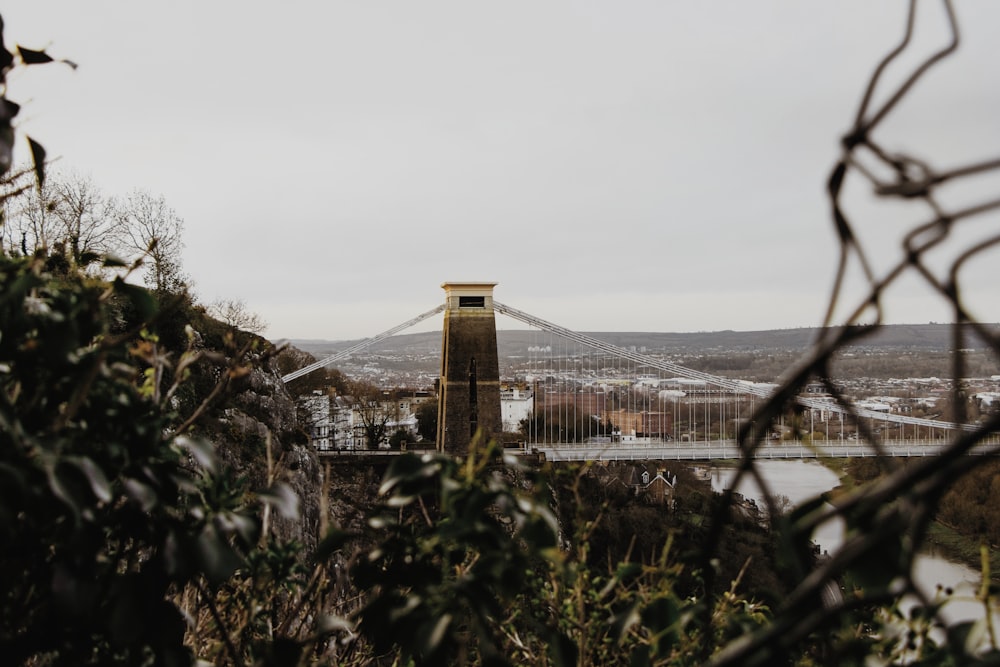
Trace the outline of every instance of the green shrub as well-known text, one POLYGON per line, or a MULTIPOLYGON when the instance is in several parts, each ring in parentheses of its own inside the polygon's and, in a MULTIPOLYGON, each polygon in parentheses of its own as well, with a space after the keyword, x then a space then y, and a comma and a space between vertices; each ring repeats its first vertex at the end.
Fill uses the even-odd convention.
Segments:
MULTIPOLYGON (((44 255, 28 258, 0 258, 0 473, 0 653, 9 664, 83 665, 88 664, 189 664, 194 654, 184 642, 187 625, 173 595, 185 586, 216 587, 246 565, 260 534, 259 507, 217 464, 211 444, 173 430, 180 417, 169 408, 171 392, 160 384, 163 356, 153 335, 134 329, 114 334, 111 302, 125 300, 128 310, 151 319, 157 307, 146 291, 123 282, 99 283, 67 272, 56 275, 44 255)), ((171 369, 179 379, 182 366, 193 359, 182 357, 171 369)))

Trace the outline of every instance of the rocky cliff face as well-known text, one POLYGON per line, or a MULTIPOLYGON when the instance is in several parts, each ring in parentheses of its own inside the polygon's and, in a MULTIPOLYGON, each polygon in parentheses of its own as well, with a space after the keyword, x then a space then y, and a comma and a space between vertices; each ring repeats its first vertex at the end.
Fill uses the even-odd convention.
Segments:
POLYGON ((329 500, 329 518, 331 523, 345 530, 356 534, 363 531, 366 521, 378 499, 378 491, 389 463, 385 457, 353 457, 349 460, 343 459, 324 464, 324 475, 327 480, 327 493, 329 500))
POLYGON ((270 486, 268 467, 268 448, 271 454, 273 479, 287 484, 300 500, 299 518, 293 521, 274 515, 270 524, 280 538, 299 540, 310 553, 318 542, 323 521, 353 533, 362 533, 371 510, 377 502, 378 492, 388 461, 385 457, 351 457, 322 463, 297 420, 296 402, 277 373, 266 362, 257 364, 248 376, 240 380, 226 406, 207 427, 209 437, 216 443, 222 461, 247 479, 248 489, 264 489, 270 486))
POLYGON ((315 451, 309 446, 306 436, 297 423, 295 402, 276 373, 265 364, 242 379, 227 407, 222 411, 211 430, 222 460, 246 478, 250 489, 265 489, 274 481, 283 481, 299 498, 299 517, 296 521, 274 515, 271 525, 279 537, 300 541, 309 552, 317 544, 320 521, 320 501, 323 485, 322 471, 315 451), (271 471, 268 470, 268 449, 271 457, 271 471))

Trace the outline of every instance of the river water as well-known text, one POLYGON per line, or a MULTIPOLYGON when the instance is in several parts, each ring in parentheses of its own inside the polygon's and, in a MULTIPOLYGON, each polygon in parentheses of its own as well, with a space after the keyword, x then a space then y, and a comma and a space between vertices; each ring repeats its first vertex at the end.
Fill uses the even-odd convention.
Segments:
MULTIPOLYGON (((983 605, 974 599, 981 578, 978 572, 962 564, 952 562, 934 554, 918 555, 914 568, 915 581, 926 595, 933 597, 938 589, 951 588, 954 592, 951 600, 944 608, 943 615, 950 623, 983 618, 983 605)), ((797 460, 781 461, 761 460, 756 464, 772 493, 784 495, 795 505, 812 498, 839 485, 839 480, 833 472, 818 462, 797 460)), ((822 551, 833 552, 843 541, 844 522, 838 518, 836 523, 830 522, 820 527, 813 538, 822 551)), ((720 491, 728 487, 736 472, 733 467, 714 467, 711 478, 713 490, 720 491)), ((752 479, 745 476, 736 492, 756 501, 762 508, 762 493, 752 479)))

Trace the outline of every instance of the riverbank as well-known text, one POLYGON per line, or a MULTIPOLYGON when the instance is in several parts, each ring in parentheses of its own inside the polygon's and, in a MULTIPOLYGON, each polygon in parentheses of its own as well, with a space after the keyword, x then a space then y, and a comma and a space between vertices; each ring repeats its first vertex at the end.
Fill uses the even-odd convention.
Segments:
MULTIPOLYGON (((981 540, 975 537, 963 534, 958 528, 936 519, 929 526, 921 552, 942 557, 947 560, 962 564, 978 573, 982 573, 981 540)), ((840 485, 830 491, 830 499, 835 499, 837 494, 848 491, 872 479, 873 471, 870 466, 864 471, 865 479, 859 480, 853 475, 849 463, 852 459, 822 459, 823 465, 836 474, 840 480, 840 485)), ((989 552, 990 578, 993 583, 1000 584, 1000 549, 990 547, 989 552)))
MULTIPOLYGON (((933 521, 929 527, 922 551, 936 554, 954 562, 960 563, 977 572, 982 573, 981 546, 980 541, 962 534, 955 529, 939 521, 933 521)), ((990 580, 995 584, 1000 584, 1000 550, 990 547, 989 552, 990 580)))

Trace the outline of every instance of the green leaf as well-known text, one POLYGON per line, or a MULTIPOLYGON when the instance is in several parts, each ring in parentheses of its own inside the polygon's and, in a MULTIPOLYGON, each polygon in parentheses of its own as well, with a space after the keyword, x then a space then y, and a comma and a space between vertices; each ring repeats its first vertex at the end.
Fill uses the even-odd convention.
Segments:
POLYGON ((294 667, 300 664, 303 646, 300 643, 292 639, 284 637, 278 637, 272 643, 269 653, 261 664, 265 667, 294 667))
POLYGON ((259 494, 260 498, 276 509, 281 516, 290 520, 295 520, 299 518, 299 511, 300 499, 291 489, 287 484, 279 482, 259 494))
POLYGON ((317 620, 316 629, 317 634, 324 635, 337 632, 353 632, 355 629, 354 625, 346 619, 336 614, 321 614, 317 620))
POLYGON ((904 549, 902 535, 893 528, 871 534, 871 540, 849 566, 848 570, 861 588, 873 594, 889 590, 894 580, 898 577, 900 572, 906 572, 908 555, 904 549))
POLYGON ((3 42, 2 32, 3 26, 2 18, 0 18, 0 71, 5 71, 12 67, 14 63, 13 54, 7 50, 3 42))
POLYGON ((675 597, 661 596, 654 600, 642 610, 641 615, 643 623, 657 638, 657 652, 662 655, 668 654, 670 647, 678 640, 677 625, 680 619, 680 608, 675 597))
POLYGON ((439 457, 429 455, 417 456, 413 454, 406 454, 394 458, 386 472, 384 479, 379 489, 379 495, 385 495, 397 488, 405 485, 406 489, 399 492, 413 495, 417 488, 423 487, 426 481, 437 476, 442 471, 442 462, 439 457))
POLYGON ((202 571, 208 580, 213 586, 221 584, 229 578, 237 569, 243 565, 243 561, 224 537, 218 531, 213 524, 209 523, 204 526, 197 540, 197 550, 202 571))
POLYGON ((67 464, 75 466, 87 479, 91 489, 97 499, 102 502, 109 502, 112 498, 111 486, 102 469, 91 459, 87 457, 68 457, 66 460, 67 464))
POLYGON ((560 632, 553 632, 549 642, 549 651, 553 664, 563 667, 575 667, 578 663, 578 652, 576 644, 571 638, 560 632))
POLYGON ((210 473, 215 473, 217 466, 217 459, 214 446, 211 442, 204 438, 182 435, 175 437, 175 443, 180 447, 185 450, 206 470, 210 473))
POLYGON ((553 529, 547 518, 543 513, 538 516, 534 516, 524 525, 519 534, 527 543, 538 549, 544 549, 555 547, 557 543, 558 531, 553 529))
POLYGON ((6 499, 14 495, 18 496, 22 496, 25 492, 27 488, 23 471, 7 463, 0 462, 0 489, 3 493, 6 499))
MULTIPOLYGON (((13 159, 12 154, 14 142, 14 130, 10 122, 17 114, 20 107, 16 104, 10 101, 0 97, 0 173, 6 173, 10 167, 13 159)), ((0 215, 0 224, 3 223, 2 215, 0 215)), ((0 53, 5 52, 0 48, 0 53)))
POLYGON ((18 45, 16 47, 21 60, 24 65, 30 65, 45 64, 55 62, 67 65, 74 70, 78 68, 77 63, 67 59, 55 59, 50 56, 44 51, 29 49, 18 45))
POLYGON ((641 646, 637 646, 631 651, 629 662, 629 667, 647 667, 651 664, 649 655, 647 650, 646 650, 641 646))
POLYGON ((30 147, 38 191, 41 192, 45 181, 45 162, 46 152, 43 146, 30 137, 26 137, 30 147))
POLYGON ((88 266, 102 259, 100 254, 94 252, 88 251, 81 253, 79 262, 81 266, 88 266))
POLYGON ((628 583, 642 572, 643 568, 641 564, 633 562, 623 562, 618 565, 614 577, 624 583, 628 583))
POLYGON ((49 487, 53 494, 65 504, 74 516, 75 521, 79 522, 81 514, 88 503, 80 483, 78 470, 64 462, 60 462, 49 470, 48 479, 49 487))
POLYGON ((17 45, 16 48, 22 62, 27 65, 42 64, 53 62, 55 60, 44 51, 39 51, 30 49, 17 45))
POLYGON ((123 480, 123 484, 127 496, 138 503, 144 512, 148 512, 155 508, 158 502, 158 496, 154 488, 139 480, 130 477, 123 480))
POLYGON ((104 255, 102 258, 102 266, 106 268, 120 268, 127 267, 129 264, 124 260, 116 256, 110 255, 104 255))
POLYGON ((97 581, 92 579, 79 576, 63 563, 56 563, 52 569, 51 588, 53 601, 61 616, 78 616, 86 618, 94 613, 100 603, 101 589, 97 581))
POLYGON ((331 556, 345 544, 353 535, 336 527, 328 530, 326 534, 319 543, 315 552, 315 559, 318 563, 324 561, 331 556))
POLYGON ((421 654, 429 655, 435 653, 440 647, 442 642, 447 634, 448 629, 452 621, 452 616, 446 613, 441 615, 434 624, 430 631, 424 634, 420 647, 421 654))
POLYGON ((248 516, 238 512, 226 512, 216 516, 215 521, 216 525, 224 535, 236 535, 241 539, 243 544, 249 546, 255 544, 259 538, 261 525, 259 520, 255 517, 248 516))
POLYGON ((149 603, 142 598, 144 593, 135 575, 128 575, 115 586, 115 594, 111 606, 109 621, 111 636, 114 643, 120 646, 128 645, 138 640, 143 630, 144 612, 144 605, 149 603))
POLYGON ((970 637, 974 636, 973 630, 974 626, 974 621, 966 621, 953 624, 947 627, 948 644, 957 647, 963 647, 969 645, 970 641, 970 637))
MULTIPOLYGON (((151 637, 151 643, 157 647, 156 665, 164 667, 191 667, 195 663, 193 653, 183 644, 185 633, 188 629, 185 617, 173 603, 167 600, 161 600, 153 606, 155 616, 152 628, 146 627, 146 635, 151 637)), ((149 599, 155 596, 147 596, 147 605, 149 599)))
POLYGON ((126 298, 135 309, 138 316, 143 321, 149 320, 155 313, 157 309, 157 305, 154 297, 147 289, 126 282, 120 277, 116 277, 113 283, 113 288, 114 292, 126 298))
POLYGON ((636 598, 623 610, 611 618, 610 634, 614 641, 619 642, 628 630, 641 620, 639 611, 640 599, 636 598))
POLYGON ((822 510, 828 501, 824 495, 818 495, 796 506, 789 516, 789 522, 793 525, 800 521, 807 518, 813 512, 822 510))
POLYGON ((189 536, 171 529, 163 542, 162 550, 166 572, 179 579, 184 579, 190 577, 194 571, 199 558, 197 550, 189 536))

